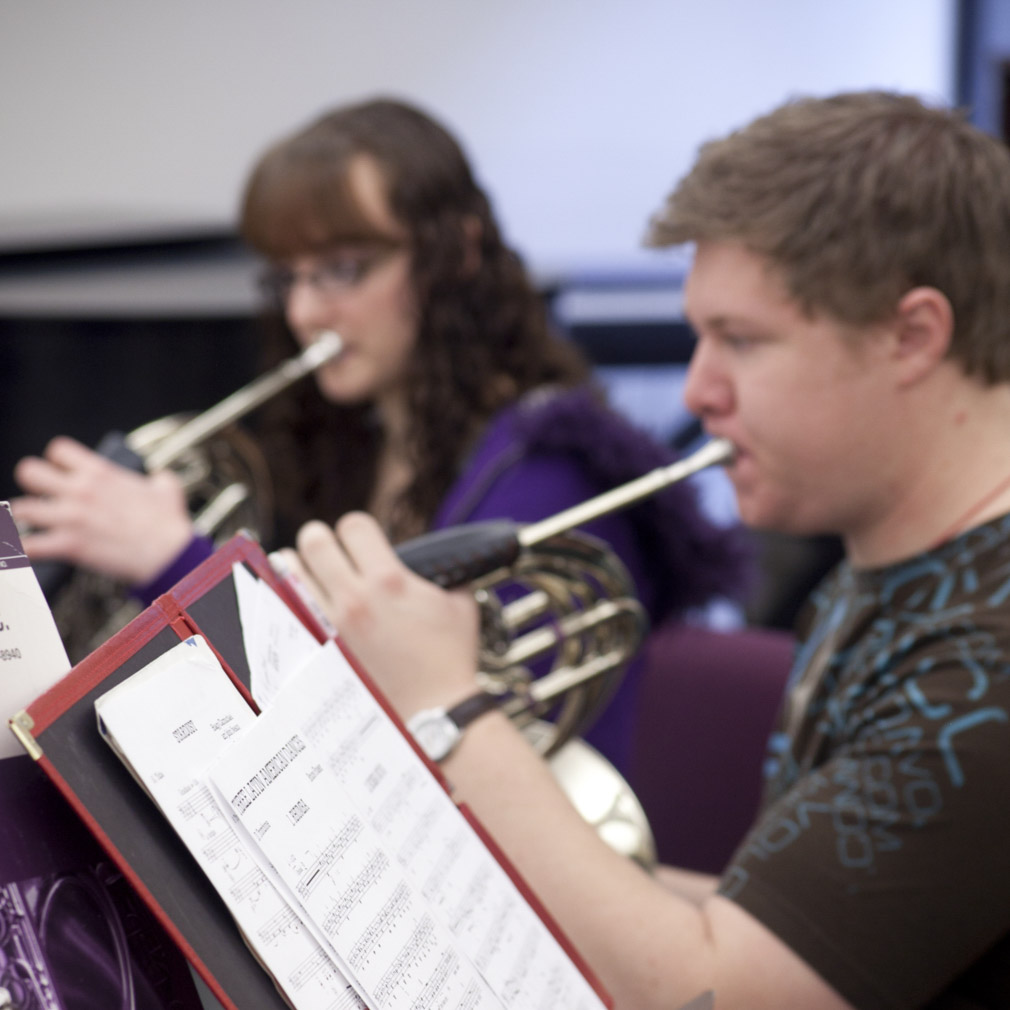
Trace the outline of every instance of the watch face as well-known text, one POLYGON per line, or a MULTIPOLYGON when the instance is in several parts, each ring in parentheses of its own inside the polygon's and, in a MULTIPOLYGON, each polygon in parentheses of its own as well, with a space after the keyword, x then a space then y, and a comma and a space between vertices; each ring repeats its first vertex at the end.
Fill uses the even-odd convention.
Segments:
POLYGON ((461 732, 458 726, 442 711, 432 713, 420 713, 416 719, 411 720, 410 729, 415 739, 430 759, 438 761, 446 757, 460 739, 461 732))

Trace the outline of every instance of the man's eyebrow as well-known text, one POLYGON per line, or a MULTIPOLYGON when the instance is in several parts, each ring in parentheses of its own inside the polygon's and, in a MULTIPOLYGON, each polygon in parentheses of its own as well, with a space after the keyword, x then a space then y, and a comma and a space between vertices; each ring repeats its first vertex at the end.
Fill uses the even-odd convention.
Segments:
POLYGON ((698 319, 694 318, 685 312, 685 318, 689 326, 695 330, 702 326, 706 328, 718 331, 723 331, 733 328, 738 322, 731 316, 723 314, 698 319))

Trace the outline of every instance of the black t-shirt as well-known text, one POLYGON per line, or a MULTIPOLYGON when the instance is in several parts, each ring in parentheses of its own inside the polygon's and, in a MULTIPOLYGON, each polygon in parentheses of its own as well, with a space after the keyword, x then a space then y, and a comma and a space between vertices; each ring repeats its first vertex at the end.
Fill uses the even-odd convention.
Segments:
POLYGON ((973 529, 933 551, 884 569, 858 572, 843 563, 813 595, 805 618, 790 696, 771 744, 768 787, 763 811, 724 874, 720 890, 776 933, 851 1003, 867 1010, 927 1007, 931 1010, 1010 1007, 1010 519, 1010 515, 973 529))

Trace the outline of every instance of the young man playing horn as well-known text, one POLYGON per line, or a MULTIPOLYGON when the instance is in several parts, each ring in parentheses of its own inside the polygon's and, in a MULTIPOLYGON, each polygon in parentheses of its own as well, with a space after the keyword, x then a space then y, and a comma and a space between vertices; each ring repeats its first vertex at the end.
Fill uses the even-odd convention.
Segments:
MULTIPOLYGON (((549 773, 502 715, 492 712, 471 724, 445 765, 448 777, 509 854, 609 988, 619 1009, 675 1008, 703 990, 714 990, 717 1009, 983 1007, 1010 1006, 1010 869, 1005 850, 1010 824, 1010 246, 1010 152, 957 117, 904 96, 870 93, 791 103, 704 149, 651 227, 652 244, 697 243, 685 304, 698 337, 685 397, 711 434, 730 438, 738 452, 729 470, 743 518, 754 526, 803 534, 838 533, 847 559, 812 597, 791 689, 776 736, 766 806, 719 881, 670 872, 655 880, 607 849, 560 795, 549 773)), ((406 719, 431 706, 449 706, 474 692, 475 619, 469 598, 443 593, 402 568, 372 519, 354 513, 331 531, 317 522, 302 529, 298 551, 342 634, 406 719)))

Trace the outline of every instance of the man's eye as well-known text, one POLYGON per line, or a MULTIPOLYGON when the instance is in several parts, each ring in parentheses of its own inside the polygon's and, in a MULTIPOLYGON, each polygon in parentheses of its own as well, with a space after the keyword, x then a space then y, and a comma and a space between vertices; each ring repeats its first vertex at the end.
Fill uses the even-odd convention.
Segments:
POLYGON ((743 350, 748 348, 755 343, 754 338, 738 334, 727 334, 722 338, 725 345, 735 350, 743 350))

